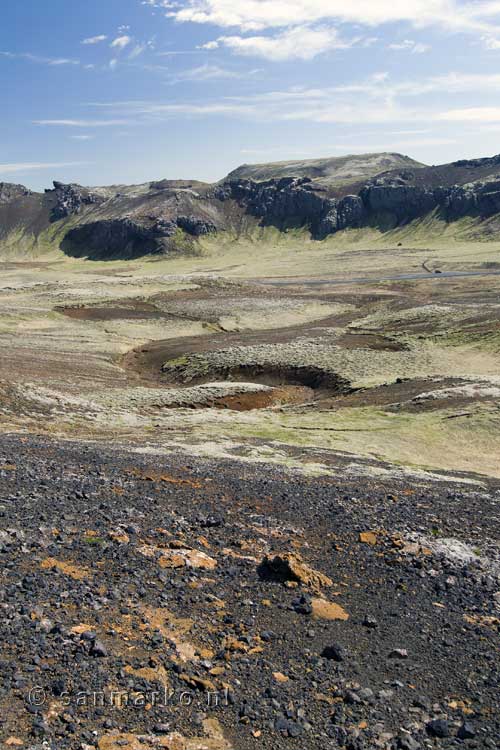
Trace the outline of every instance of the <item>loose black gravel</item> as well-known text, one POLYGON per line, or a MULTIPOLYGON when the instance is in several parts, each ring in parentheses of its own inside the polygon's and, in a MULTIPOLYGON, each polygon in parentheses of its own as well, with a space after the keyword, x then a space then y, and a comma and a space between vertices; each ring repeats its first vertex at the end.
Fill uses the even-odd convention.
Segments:
POLYGON ((0 737, 14 747, 13 738, 32 748, 93 748, 109 732, 164 736, 175 730, 188 737, 201 736, 204 717, 216 717, 234 748, 352 749, 500 748, 498 561, 499 495, 498 486, 345 476, 312 478, 266 466, 174 456, 150 456, 82 444, 43 441, 32 437, 4 436, 0 438, 0 552, 2 583, 0 594, 0 737), (257 564, 268 550, 297 551, 308 565, 326 574, 335 583, 322 593, 349 613, 348 621, 314 620, 312 600, 316 593, 299 586, 260 578, 257 564), (435 553, 407 554, 397 541, 414 533, 429 538, 456 538, 478 549, 477 560, 462 562, 435 553), (149 624, 145 613, 164 610, 193 622, 185 638, 198 644, 197 660, 181 662, 169 634, 149 624), (146 557, 140 547, 160 548, 173 539, 218 561, 215 570, 185 567, 161 568, 157 555, 146 557), (154 673, 166 679, 175 696, 160 704, 115 706, 86 699, 112 690, 147 696, 162 689, 154 673), (207 704, 206 680, 213 684, 222 697, 218 706, 207 704), (360 532, 376 531, 376 545, 360 543, 360 532))

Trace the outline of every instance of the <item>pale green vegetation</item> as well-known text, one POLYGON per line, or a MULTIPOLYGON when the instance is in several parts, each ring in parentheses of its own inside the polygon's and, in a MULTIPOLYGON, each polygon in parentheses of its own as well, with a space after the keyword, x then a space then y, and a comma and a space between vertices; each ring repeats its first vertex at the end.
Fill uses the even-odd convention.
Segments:
POLYGON ((56 229, 50 229, 26 255, 29 242, 13 235, 5 249, 0 282, 0 420, 2 428, 75 438, 83 437, 128 445, 138 450, 166 451, 181 450, 195 454, 280 462, 313 473, 327 471, 336 454, 349 454, 353 461, 376 459, 402 466, 500 475, 500 400, 498 393, 500 366, 500 332, 498 309, 500 277, 396 282, 376 282, 379 277, 423 272, 422 264, 443 270, 500 268, 500 241, 471 241, 475 223, 471 219, 448 226, 432 217, 386 234, 373 230, 348 231, 322 242, 313 242, 305 232, 250 228, 248 235, 236 237, 226 233, 202 240, 198 256, 153 257, 127 262, 94 262, 67 258, 57 249, 56 229), (345 378, 353 387, 364 389, 357 404, 319 398, 315 403, 238 412, 229 410, 176 408, 175 399, 164 397, 166 384, 141 382, 140 374, 123 368, 122 356, 132 349, 160 340, 175 342, 184 337, 210 338, 214 345, 206 352, 177 352, 168 365, 179 374, 201 367, 208 380, 223 365, 265 364, 271 367, 313 365, 345 378), (262 277, 341 278, 373 277, 373 284, 305 288, 291 293, 285 288, 259 287, 244 281, 262 277), (139 302, 151 304, 165 316, 124 316, 101 320, 69 318, 58 310, 63 307, 121 307, 139 302), (299 325, 290 341, 244 341, 235 346, 218 344, 217 336, 285 331, 299 325), (389 337, 407 348, 401 351, 379 350, 360 344, 343 345, 343 335, 368 333, 389 337), (409 382, 407 394, 397 391, 393 399, 370 392, 375 386, 392 388, 398 378, 409 382), (424 379, 419 394, 438 393, 416 402, 411 383, 424 379))

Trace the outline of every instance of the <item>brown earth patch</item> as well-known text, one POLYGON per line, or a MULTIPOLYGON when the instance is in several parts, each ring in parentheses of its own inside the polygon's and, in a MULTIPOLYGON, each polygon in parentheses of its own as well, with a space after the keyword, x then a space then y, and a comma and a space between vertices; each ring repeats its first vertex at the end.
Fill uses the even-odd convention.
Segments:
MULTIPOLYGON (((242 393, 234 395, 223 396, 215 399, 207 403, 197 404, 190 407, 194 409, 205 408, 210 408, 225 409, 243 412, 258 409, 272 408, 278 406, 301 404, 311 401, 314 397, 314 391, 306 386, 284 386, 275 388, 271 391, 263 391, 242 393)), ((175 404, 171 408, 178 408, 175 404)))
POLYGON ((143 472, 137 469, 130 469, 125 472, 135 478, 151 482, 167 483, 177 485, 185 485, 193 488, 194 489, 199 489, 202 487, 202 483, 188 479, 179 478, 164 474, 153 472, 143 472))
POLYGON ((58 560, 54 558, 46 558, 41 562, 40 567, 44 570, 56 570, 68 576, 74 580, 84 580, 92 576, 92 572, 87 568, 78 565, 69 561, 58 560))
POLYGON ((347 332, 335 341, 336 344, 347 349, 369 349, 377 351, 404 351, 408 349, 407 345, 380 334, 364 333, 357 333, 347 332))
POLYGON ((82 306, 56 307, 55 310, 69 318, 77 320, 84 320, 97 322, 101 322, 125 319, 140 319, 138 320, 172 318, 173 316, 158 310, 154 305, 144 302, 138 302, 125 305, 116 304, 112 306, 82 306))

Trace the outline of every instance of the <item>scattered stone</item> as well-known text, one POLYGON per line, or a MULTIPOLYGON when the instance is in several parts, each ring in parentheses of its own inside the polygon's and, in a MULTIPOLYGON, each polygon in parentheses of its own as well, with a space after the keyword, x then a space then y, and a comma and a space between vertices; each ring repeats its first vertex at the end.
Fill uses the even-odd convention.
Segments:
POLYGON ((108 657, 108 652, 106 646, 100 640, 96 640, 93 644, 90 652, 92 656, 97 657, 108 657))
POLYGON ((389 653, 389 658, 396 659, 404 660, 408 658, 408 651, 405 649, 395 649, 389 653))
POLYGON ((287 676, 280 672, 273 672, 273 677, 277 682, 281 683, 285 683, 289 681, 289 679, 287 676))
POLYGON ((398 750, 420 750, 421 746, 419 742, 417 742, 414 738, 409 735, 404 734, 398 738, 397 743, 398 750))
POLYGON ((259 567, 259 572, 263 578, 278 580, 282 582, 289 581, 294 581, 312 589, 317 590, 323 587, 328 587, 333 585, 332 581, 329 577, 322 573, 313 569, 303 562, 300 556, 296 553, 282 553, 272 556, 266 555, 263 561, 259 567))
POLYGON ((337 643, 335 643, 330 646, 325 647, 322 653, 322 655, 324 658, 338 662, 342 662, 346 660, 349 655, 347 649, 337 643))
POLYGON ((297 613, 305 615, 312 615, 313 612, 312 601, 311 597, 308 595, 302 595, 292 603, 292 607, 294 608, 297 613))
POLYGON ((472 739, 476 736, 476 732, 472 724, 468 722, 464 722, 460 727, 457 734, 458 738, 463 740, 468 739, 472 739))
POLYGON ((426 728, 427 731, 430 736, 440 738, 445 738, 449 737, 451 733, 448 721, 444 719, 436 719, 427 723, 426 728))
POLYGON ((312 614, 314 618, 329 620, 333 621, 335 620, 346 621, 349 619, 349 614, 339 605, 322 598, 314 598, 311 600, 312 614))
POLYGON ((359 540, 361 543, 373 546, 377 545, 378 541, 378 538, 376 533, 372 531, 368 531, 366 532, 361 532, 359 535, 359 540))

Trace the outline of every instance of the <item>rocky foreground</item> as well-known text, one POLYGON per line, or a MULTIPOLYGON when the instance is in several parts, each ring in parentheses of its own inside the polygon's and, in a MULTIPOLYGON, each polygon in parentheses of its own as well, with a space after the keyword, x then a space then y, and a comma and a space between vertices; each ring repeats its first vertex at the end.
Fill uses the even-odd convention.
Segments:
POLYGON ((217 750, 288 747, 415 750, 426 748, 497 748, 500 744, 499 690, 500 556, 498 541, 500 492, 498 485, 438 478, 434 481, 351 476, 307 478, 277 468, 142 454, 5 436, 0 439, 0 552, 2 564, 1 611, 0 731, 5 747, 58 748, 217 750))

